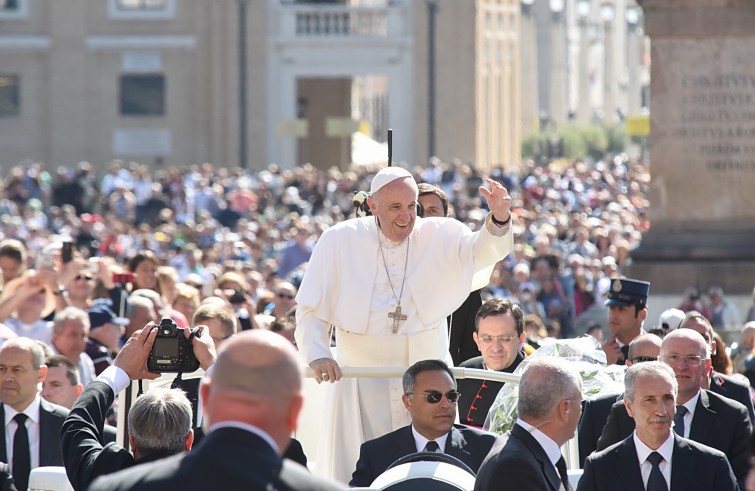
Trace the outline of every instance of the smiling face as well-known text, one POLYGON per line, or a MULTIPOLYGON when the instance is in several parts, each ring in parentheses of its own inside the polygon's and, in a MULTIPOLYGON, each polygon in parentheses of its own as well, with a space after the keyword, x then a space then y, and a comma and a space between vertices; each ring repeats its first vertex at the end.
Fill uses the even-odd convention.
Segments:
POLYGON ((435 439, 449 432, 456 418, 457 404, 449 402, 444 394, 456 389, 456 385, 446 371, 431 370, 418 373, 412 395, 404 395, 402 398, 406 408, 410 412, 413 426, 422 435, 428 439, 435 439), (436 391, 443 394, 438 403, 430 403, 424 395, 430 391, 436 391))
POLYGON ((368 204, 373 215, 377 217, 380 229, 389 240, 396 242, 401 242, 408 237, 413 229, 416 219, 416 207, 418 192, 417 186, 413 179, 407 177, 395 180, 384 186, 368 199, 368 204))

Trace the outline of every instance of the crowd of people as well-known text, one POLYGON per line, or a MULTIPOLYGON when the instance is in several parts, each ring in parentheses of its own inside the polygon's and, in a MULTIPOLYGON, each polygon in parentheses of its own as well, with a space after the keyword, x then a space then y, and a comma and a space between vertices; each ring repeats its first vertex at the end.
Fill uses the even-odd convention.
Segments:
MULTIPOLYGON (((599 162, 554 162, 543 167, 529 163, 517 171, 495 168, 485 177, 471 164, 437 162, 413 169, 370 167, 322 171, 307 165, 284 170, 273 165, 259 173, 204 164, 155 172, 142 165, 115 161, 99 176, 87 162, 51 173, 40 164, 18 165, 6 178, 0 206, 0 341, 0 372, 7 447, 0 456, 18 489, 25 489, 30 469, 42 465, 65 465, 74 489, 160 489, 167 481, 210 486, 213 473, 235 476, 238 490, 274 481, 284 489, 331 489, 331 485, 280 462, 308 463, 299 443, 291 437, 301 405, 300 377, 289 372, 294 350, 299 350, 319 381, 328 383, 329 416, 322 422, 316 472, 353 485, 367 485, 401 454, 425 451, 454 454, 480 474, 479 489, 490 489, 526 446, 534 454, 519 471, 538 461, 540 485, 570 489, 558 447, 573 436, 581 419, 581 384, 568 369, 553 363, 532 363, 522 380, 519 417, 511 438, 502 442, 479 429, 501 384, 463 380, 455 381, 449 365, 512 372, 548 338, 568 338, 588 333, 602 339, 607 362, 633 365, 632 343, 654 328, 673 341, 672 327, 646 320, 647 284, 623 278, 635 248, 650 225, 647 216, 648 166, 620 156, 599 162), (114 442, 114 397, 133 380, 156 377, 145 369, 147 357, 162 318, 171 318, 181 332, 200 326, 190 340, 201 365, 210 374, 199 384, 153 393, 132 408, 128 416, 131 453, 114 442), (211 459, 213 449, 236 445, 256 447, 267 471, 260 476, 211 459), (412 366, 402 379, 342 379, 341 366, 412 366), (177 454, 164 469, 141 464, 177 454), (262 353, 257 361, 242 355, 251 348, 262 353), (62 447, 48 438, 63 431, 62 447), (197 424, 203 413, 207 436, 197 424), (286 384, 271 369, 283 370, 286 384), (525 434, 537 438, 538 452, 525 434), (212 473, 196 471, 209 464, 212 473)), ((711 285, 705 298, 693 289, 683 292, 680 325, 690 320, 710 329, 699 354, 665 350, 646 356, 690 369, 727 350, 713 339, 713 329, 740 325, 741 317, 719 286, 711 285)), ((754 370, 755 326, 746 327, 728 372, 754 370)), ((609 420, 590 418, 594 434, 579 437, 588 445, 582 457, 631 437, 630 432, 600 443, 609 420)), ((749 451, 710 445, 724 452, 728 469, 743 488, 749 465, 749 451)), ((673 398, 684 402, 706 400, 726 368, 686 393, 673 384, 673 398)), ((672 433, 650 442, 637 420, 635 386, 627 385, 627 401, 607 404, 626 406, 645 445, 675 441, 672 433)), ((743 384, 746 431, 736 430, 739 444, 747 443, 753 415, 751 392, 743 384)), ((658 369, 636 376, 668 381, 668 373, 658 369)), ((596 457, 588 463, 592 476, 601 461, 596 457)))

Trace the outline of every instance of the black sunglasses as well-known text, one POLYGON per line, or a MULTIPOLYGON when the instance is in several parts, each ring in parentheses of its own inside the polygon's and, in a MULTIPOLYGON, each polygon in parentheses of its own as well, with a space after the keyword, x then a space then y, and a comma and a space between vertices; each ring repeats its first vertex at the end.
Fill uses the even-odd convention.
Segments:
POLYGON ((650 357, 644 356, 640 356, 633 358, 630 360, 634 363, 640 363, 644 362, 657 361, 657 358, 650 357))
MULTIPOLYGON (((428 403, 434 404, 439 403, 444 394, 438 391, 428 391, 425 393, 407 393, 407 395, 416 395, 421 396, 426 398, 428 403)), ((460 397, 460 393, 455 390, 451 390, 445 394, 445 398, 451 403, 456 403, 460 397)))

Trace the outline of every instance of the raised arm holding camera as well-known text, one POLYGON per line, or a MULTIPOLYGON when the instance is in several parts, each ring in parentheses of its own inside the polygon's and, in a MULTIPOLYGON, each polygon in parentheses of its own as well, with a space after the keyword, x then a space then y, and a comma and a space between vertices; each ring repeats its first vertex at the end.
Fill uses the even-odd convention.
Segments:
MULTIPOLYGON (((86 490, 96 477, 114 472, 138 464, 155 460, 190 449, 193 442, 191 403, 180 389, 160 389, 148 392, 136 400, 128 415, 129 441, 135 455, 114 442, 104 446, 100 443, 106 414, 118 393, 128 387, 130 380, 155 379, 160 375, 147 369, 147 362, 159 333, 154 323, 149 323, 142 329, 135 332, 117 355, 112 366, 107 368, 95 381, 88 385, 71 410, 63 425, 61 439, 65 467, 70 482, 76 490, 86 490)), ((214 363, 215 357, 214 345, 207 329, 197 329, 197 333, 191 340, 194 356, 205 371, 214 363)), ((185 339, 189 339, 188 329, 183 332, 185 339)), ((179 346, 174 337, 173 344, 179 346)))

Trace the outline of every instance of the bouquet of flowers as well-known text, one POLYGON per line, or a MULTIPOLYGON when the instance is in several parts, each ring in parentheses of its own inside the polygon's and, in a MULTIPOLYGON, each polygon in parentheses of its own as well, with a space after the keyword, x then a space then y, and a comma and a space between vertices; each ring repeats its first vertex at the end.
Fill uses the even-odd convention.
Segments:
MULTIPOLYGON (((520 375, 529 361, 535 358, 545 356, 562 358, 565 363, 574 363, 582 376, 583 384, 583 400, 591 400, 604 395, 622 393, 624 389, 623 380, 626 367, 618 365, 606 365, 606 357, 599 342, 589 335, 578 338, 552 340, 542 346, 523 361, 517 368, 514 373, 520 375)), ((519 384, 507 383, 501 389, 491 407, 485 423, 484 428, 497 434, 503 434, 512 428, 517 418, 517 406, 519 390, 519 384)))

